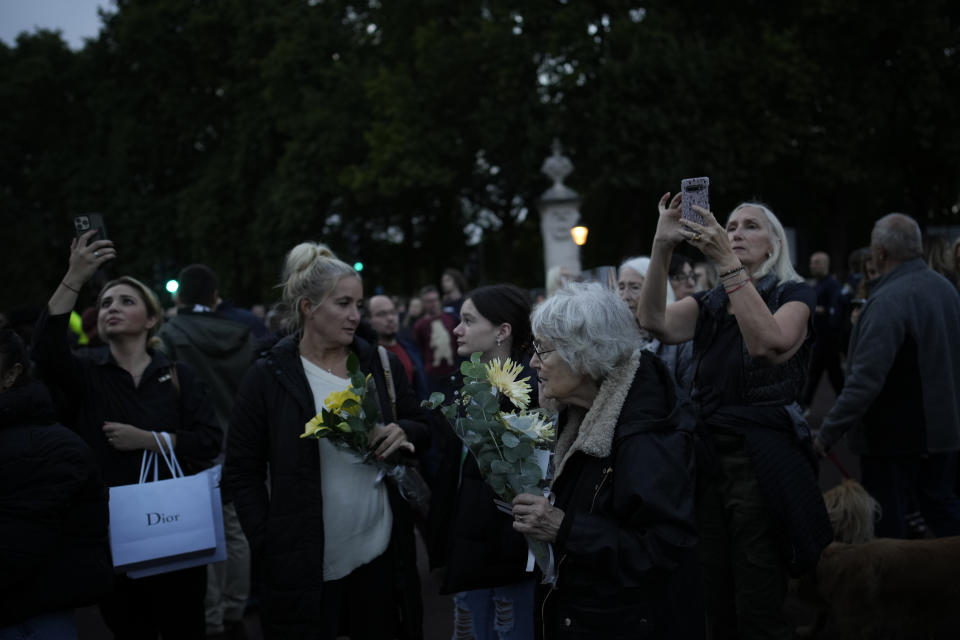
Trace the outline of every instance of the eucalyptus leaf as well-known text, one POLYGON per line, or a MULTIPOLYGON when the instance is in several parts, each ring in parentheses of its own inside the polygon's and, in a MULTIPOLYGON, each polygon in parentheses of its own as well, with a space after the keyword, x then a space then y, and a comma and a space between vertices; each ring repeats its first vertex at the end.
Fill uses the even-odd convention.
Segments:
POLYGON ((474 382, 468 383, 463 386, 463 394, 472 398, 479 395, 487 394, 492 395, 491 390, 491 385, 487 380, 482 382, 474 382))
POLYGON ((506 489, 506 481, 502 476, 496 475, 486 475, 486 481, 494 492, 499 495, 503 495, 506 489))
POLYGON ((520 440, 514 433, 507 432, 502 435, 501 440, 502 444, 508 449, 512 449, 520 444, 520 440))
POLYGON ((442 406, 445 399, 445 394, 438 392, 431 393, 429 398, 421 403, 421 406, 432 410, 442 406))
POLYGON ((504 448, 503 458, 511 462, 518 462, 524 459, 518 450, 520 447, 516 447, 512 448, 504 448))
POLYGON ((447 420, 452 422, 456 419, 457 415, 457 407, 454 405, 449 405, 441 407, 441 412, 447 420))
POLYGON ((525 440, 521 440, 517 447, 514 450, 518 456, 524 459, 530 458, 534 453, 534 448, 530 441, 525 440))
POLYGON ((471 431, 465 431, 461 436, 461 437, 469 447, 473 446, 478 444, 484 440, 484 436, 480 433, 475 432, 471 431))
POLYGON ((524 490, 535 489, 543 478, 543 471, 535 464, 525 464, 521 476, 522 481, 524 486, 524 490))
POLYGON ((488 416, 492 416, 499 411, 499 402, 495 397, 491 395, 481 396, 478 400, 481 410, 488 416))
POLYGON ((492 472, 502 474, 513 474, 515 471, 515 465, 505 461, 501 460, 494 460, 490 466, 492 472))

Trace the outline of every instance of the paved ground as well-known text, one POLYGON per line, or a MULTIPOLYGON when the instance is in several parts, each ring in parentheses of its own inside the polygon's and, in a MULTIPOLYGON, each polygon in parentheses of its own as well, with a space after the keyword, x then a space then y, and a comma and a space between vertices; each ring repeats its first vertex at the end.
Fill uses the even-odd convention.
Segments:
MULTIPOLYGON (((449 640, 452 635, 452 601, 450 597, 438 595, 439 576, 429 574, 424 560, 425 552, 421 546, 419 553, 425 615, 425 640, 449 640)), ((78 610, 77 617, 80 633, 80 640, 103 640, 111 637, 95 607, 78 610)), ((825 377, 820 384, 811 409, 810 425, 816 429, 836 399, 825 377)), ((813 610, 792 597, 787 604, 788 616, 797 624, 807 624, 812 620, 813 610)), ((829 461, 823 461, 820 470, 820 486, 825 490, 839 483, 842 478, 840 471, 829 461)), ((834 449, 842 467, 855 477, 859 477, 859 465, 856 457, 850 454, 842 444, 834 449)), ((261 640, 258 615, 252 611, 245 619, 246 637, 252 640, 261 640)))

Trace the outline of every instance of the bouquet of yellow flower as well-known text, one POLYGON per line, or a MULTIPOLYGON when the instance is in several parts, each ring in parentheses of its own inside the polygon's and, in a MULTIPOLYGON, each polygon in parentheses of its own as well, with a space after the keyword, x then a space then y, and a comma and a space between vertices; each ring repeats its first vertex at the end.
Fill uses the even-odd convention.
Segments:
MULTIPOLYGON (((520 493, 540 493, 555 434, 553 424, 540 409, 529 409, 531 388, 527 378, 517 380, 523 366, 508 359, 502 364, 498 358, 484 365, 480 360, 480 353, 473 353, 470 360, 460 364, 464 383, 459 401, 444 406, 445 395, 435 392, 423 405, 431 409, 440 407, 455 432, 476 459, 481 474, 496 495, 508 503, 520 493), (511 412, 501 410, 499 395, 506 396, 516 410, 511 412)), ((546 574, 550 550, 546 543, 527 537, 528 545, 537 563, 546 574)), ((509 513, 509 505, 499 504, 500 509, 509 513)))
POLYGON ((346 363, 351 385, 345 390, 330 393, 324 400, 324 405, 316 416, 306 423, 304 433, 299 437, 317 439, 326 438, 336 445, 360 454, 364 463, 373 465, 379 469, 378 482, 386 477, 396 486, 402 496, 418 514, 425 517, 429 505, 430 491, 423 479, 415 470, 398 461, 396 453, 382 461, 372 455, 371 442, 371 433, 374 428, 382 425, 379 402, 374 381, 371 374, 364 375, 360 369, 358 357, 351 352, 346 363))

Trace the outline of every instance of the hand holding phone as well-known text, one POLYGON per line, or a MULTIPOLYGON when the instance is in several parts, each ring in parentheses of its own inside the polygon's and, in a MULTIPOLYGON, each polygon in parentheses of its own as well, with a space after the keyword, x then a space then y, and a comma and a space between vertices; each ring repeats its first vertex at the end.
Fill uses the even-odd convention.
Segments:
POLYGON ((684 179, 681 181, 682 203, 682 217, 698 224, 703 225, 705 222, 701 215, 692 208, 696 206, 709 210, 709 177, 700 177, 695 178, 684 179))

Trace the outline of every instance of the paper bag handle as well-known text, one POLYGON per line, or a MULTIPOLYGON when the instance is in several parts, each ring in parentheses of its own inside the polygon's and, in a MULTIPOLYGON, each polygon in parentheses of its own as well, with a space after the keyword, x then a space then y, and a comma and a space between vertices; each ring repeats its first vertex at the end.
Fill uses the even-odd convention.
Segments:
POLYGON ((171 473, 173 478, 184 477, 184 474, 180 466, 173 449, 172 440, 168 432, 160 432, 168 447, 166 451, 157 433, 153 430, 152 434, 159 448, 159 453, 162 457, 171 473))

